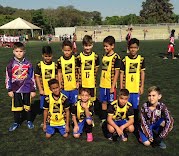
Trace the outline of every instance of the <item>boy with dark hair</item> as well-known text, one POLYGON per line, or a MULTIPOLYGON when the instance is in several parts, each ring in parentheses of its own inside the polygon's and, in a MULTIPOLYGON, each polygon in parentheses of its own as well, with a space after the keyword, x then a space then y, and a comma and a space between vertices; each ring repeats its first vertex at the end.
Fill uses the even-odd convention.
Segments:
POLYGON ((25 49, 24 45, 20 42, 15 42, 14 45, 13 51, 14 57, 9 63, 6 68, 6 87, 8 91, 8 95, 12 98, 12 110, 14 113, 14 122, 10 128, 9 127, 9 131, 13 131, 17 129, 20 126, 23 109, 24 111, 25 109, 27 121, 27 125, 29 129, 33 129, 34 127, 31 117, 31 98, 32 98, 36 95, 35 91, 36 87, 34 77, 34 73, 32 65, 24 56, 25 54, 25 49))
POLYGON ((141 123, 140 136, 140 140, 145 146, 149 146, 150 144, 156 145, 163 149, 167 148, 166 147, 166 146, 163 141, 163 140, 173 128, 173 123, 174 121, 169 112, 165 104, 159 101, 161 98, 162 97, 161 92, 159 87, 153 86, 148 89, 148 101, 145 103, 143 105, 141 109, 141 123))
POLYGON ((94 101, 95 105, 96 103, 96 75, 98 71, 99 65, 99 59, 98 55, 94 52, 92 51, 93 45, 93 41, 91 36, 87 35, 85 35, 82 42, 83 46, 83 52, 80 53, 77 57, 77 63, 79 71, 79 78, 80 88, 86 88, 90 89, 91 101, 94 101))
POLYGON ((109 132, 113 134, 113 136, 117 134, 119 136, 121 136, 121 138, 123 141, 127 141, 127 136, 126 131, 128 131, 132 133, 134 130, 134 125, 133 127, 134 119, 134 114, 133 109, 131 103, 128 102, 129 95, 129 91, 126 89, 121 89, 119 95, 118 100, 116 100, 109 105, 108 109, 108 113, 107 122, 108 122, 107 127, 109 131, 109 132))
POLYGON ((103 57, 102 60, 102 69, 100 81, 100 102, 102 102, 102 109, 101 116, 102 124, 105 120, 106 122, 107 114, 107 104, 116 100, 116 89, 117 81, 119 76, 120 64, 120 56, 116 53, 114 51, 115 44, 115 40, 113 36, 107 36, 103 41, 104 49, 106 53, 103 57))
POLYGON ((71 42, 68 40, 64 40, 62 44, 62 50, 64 54, 64 55, 59 58, 57 62, 58 76, 58 80, 59 80, 62 91, 63 94, 67 96, 71 107, 73 105, 77 102, 78 93, 78 89, 79 85, 78 80, 78 74, 76 62, 76 57, 72 54, 72 50, 73 46, 71 42))
POLYGON ((93 110, 93 102, 90 101, 90 90, 87 88, 81 88, 80 91, 80 99, 72 108, 72 119, 74 124, 73 135, 75 138, 79 138, 80 136, 83 132, 85 130, 87 134, 87 140, 88 142, 92 142, 93 141, 92 128, 93 120, 92 122, 93 110))
POLYGON ((145 66, 144 59, 145 58, 140 55, 138 55, 139 47, 139 40, 135 38, 132 38, 129 42, 129 48, 128 46, 129 51, 128 55, 123 58, 121 62, 120 77, 120 89, 121 89, 125 88, 129 90, 130 94, 129 101, 134 109, 134 120, 135 130, 137 130, 138 123, 138 119, 139 107, 138 109, 139 103, 139 99, 141 94, 143 94, 144 90, 145 71, 145 66))
POLYGON ((56 63, 52 61, 53 57, 52 50, 50 46, 43 46, 42 49, 42 61, 38 62, 36 66, 35 75, 36 82, 39 90, 40 98, 40 108, 43 109, 44 102, 45 96, 50 94, 51 92, 48 85, 48 81, 51 79, 56 78, 57 74, 57 70, 55 64, 56 63))
POLYGON ((55 132, 55 129, 57 129, 60 133, 62 136, 66 138, 68 136, 69 128, 69 119, 70 115, 69 108, 69 104, 66 96, 60 92, 60 88, 59 81, 55 79, 52 79, 47 82, 52 93, 50 95, 46 96, 44 106, 44 122, 43 129, 46 133, 46 138, 50 138, 55 132))

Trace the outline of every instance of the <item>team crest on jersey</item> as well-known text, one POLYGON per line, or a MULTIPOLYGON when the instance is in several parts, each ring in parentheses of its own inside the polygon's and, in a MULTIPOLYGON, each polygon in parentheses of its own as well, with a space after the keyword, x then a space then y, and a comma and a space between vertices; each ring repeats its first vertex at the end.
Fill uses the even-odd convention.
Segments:
POLYGON ((137 71, 138 63, 130 63, 129 72, 130 73, 136 73, 137 71))
POLYGON ((84 70, 91 70, 92 68, 92 60, 85 60, 85 65, 84 70))
POLYGON ((29 66, 28 65, 24 65, 20 66, 16 65, 12 68, 12 79, 13 79, 17 80, 15 79, 22 80, 26 79, 28 74, 28 70, 29 66))
POLYGON ((68 64, 65 64, 65 74, 73 73, 72 72, 72 63, 68 64))
POLYGON ((109 61, 103 61, 102 66, 102 70, 103 70, 107 71, 109 65, 109 61))
POLYGON ((51 79, 52 75, 52 69, 45 69, 45 79, 51 79))
POLYGON ((60 103, 54 103, 53 109, 53 113, 60 113, 60 103))

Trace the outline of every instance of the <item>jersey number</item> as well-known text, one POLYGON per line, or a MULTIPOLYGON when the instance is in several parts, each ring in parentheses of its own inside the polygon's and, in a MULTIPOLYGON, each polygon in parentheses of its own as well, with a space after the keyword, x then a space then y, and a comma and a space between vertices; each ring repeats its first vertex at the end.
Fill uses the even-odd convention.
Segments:
POLYGON ((67 79, 68 81, 72 81, 72 76, 71 75, 67 75, 67 79))
POLYGON ((86 72, 86 78, 89 78, 90 77, 90 73, 88 72, 86 72))

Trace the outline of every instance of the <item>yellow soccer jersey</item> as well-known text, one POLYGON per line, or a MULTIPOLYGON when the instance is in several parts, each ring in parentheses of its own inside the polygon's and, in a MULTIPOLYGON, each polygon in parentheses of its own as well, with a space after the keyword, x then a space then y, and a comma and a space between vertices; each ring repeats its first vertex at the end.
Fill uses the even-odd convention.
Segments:
POLYGON ((142 56, 138 55, 135 59, 133 59, 128 56, 127 56, 122 60, 121 65, 121 71, 124 72, 124 82, 122 82, 126 85, 124 85, 126 89, 128 89, 130 93, 137 93, 139 92, 140 82, 141 70, 145 70, 144 58, 142 56))
POLYGON ((116 100, 110 104, 108 108, 108 115, 112 115, 113 116, 113 120, 121 120, 125 119, 128 120, 129 118, 133 118, 134 116, 134 111, 132 107, 132 104, 128 102, 122 107, 119 105, 119 101, 117 100, 116 100))
POLYGON ((35 73, 35 75, 40 76, 40 77, 42 80, 42 86, 44 90, 44 94, 47 95, 49 95, 51 92, 48 85, 48 81, 51 79, 55 78, 55 75, 57 75, 57 72, 56 67, 54 62, 53 62, 50 64, 46 64, 42 61, 40 61, 37 65, 35 73))
POLYGON ((74 55, 72 55, 71 58, 67 59, 64 58, 64 56, 61 56, 58 60, 57 64, 57 68, 61 70, 62 74, 62 80, 61 84, 63 89, 67 91, 70 91, 76 89, 76 82, 78 78, 77 68, 76 63, 76 59, 74 55))
POLYGON ((95 88, 96 84, 96 72, 95 68, 99 67, 99 59, 98 55, 94 52, 93 51, 90 55, 86 55, 82 52, 78 55, 77 59, 78 61, 78 66, 80 70, 79 76, 79 80, 82 87, 87 88, 95 88))
POLYGON ((112 85, 113 80, 115 75, 115 70, 120 69, 120 56, 118 54, 114 53, 110 56, 104 55, 102 59, 102 68, 100 82, 100 87, 105 88, 106 88, 110 89, 112 85))
POLYGON ((60 93, 59 98, 58 100, 55 100, 53 96, 53 94, 51 94, 48 96, 46 96, 44 105, 44 109, 48 109, 48 116, 47 120, 51 127, 52 126, 61 126, 65 125, 65 121, 64 117, 65 109, 69 109, 69 105, 70 106, 67 100, 67 98, 64 94, 60 93))
MULTIPOLYGON (((85 111, 82 107, 81 104, 81 100, 80 100, 73 106, 72 107, 72 113, 71 111, 72 115, 76 115, 78 121, 80 121, 80 122, 86 118, 85 111)), ((93 102, 89 101, 88 102, 88 106, 91 116, 93 115, 93 106, 94 106, 93 102)))

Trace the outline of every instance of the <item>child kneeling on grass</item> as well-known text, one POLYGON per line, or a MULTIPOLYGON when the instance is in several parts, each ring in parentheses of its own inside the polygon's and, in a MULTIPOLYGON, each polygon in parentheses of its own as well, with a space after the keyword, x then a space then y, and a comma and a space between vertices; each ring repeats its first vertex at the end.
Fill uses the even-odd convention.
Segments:
POLYGON ((52 79, 48 81, 48 83, 49 87, 52 92, 49 96, 46 96, 44 106, 44 122, 43 129, 46 133, 46 138, 50 138, 55 132, 55 129, 57 129, 63 137, 67 137, 68 136, 69 128, 69 118, 70 114, 69 109, 70 105, 69 104, 66 96, 60 92, 60 88, 59 81, 55 79, 52 79), (64 114, 65 112, 65 116, 64 114))
POLYGON ((114 141, 115 136, 120 136, 122 140, 123 141, 127 141, 127 134, 126 132, 128 131, 132 133, 134 130, 134 125, 133 127, 134 119, 134 111, 131 103, 128 102, 129 96, 129 91, 126 89, 121 89, 119 95, 118 100, 116 100, 109 105, 108 109, 108 113, 107 122, 108 122, 107 127, 110 133, 112 134, 111 139, 112 140, 113 138, 114 141))
POLYGON ((158 146, 163 149, 167 148, 166 147, 165 142, 164 144, 163 140, 173 128, 173 123, 174 121, 169 112, 167 108, 164 103, 158 101, 160 100, 162 96, 160 90, 160 88, 155 86, 153 86, 148 89, 148 101, 145 103, 143 105, 141 109, 141 129, 139 132, 140 136, 140 140, 145 146, 149 146, 151 144, 154 146, 158 146))
POLYGON ((75 138, 79 138, 81 134, 85 131, 87 134, 87 142, 92 142, 93 140, 92 129, 93 121, 92 117, 93 113, 93 102, 90 101, 91 96, 90 95, 90 89, 86 88, 81 88, 80 91, 80 100, 73 106, 72 107, 72 119, 74 124, 73 135, 75 138))

